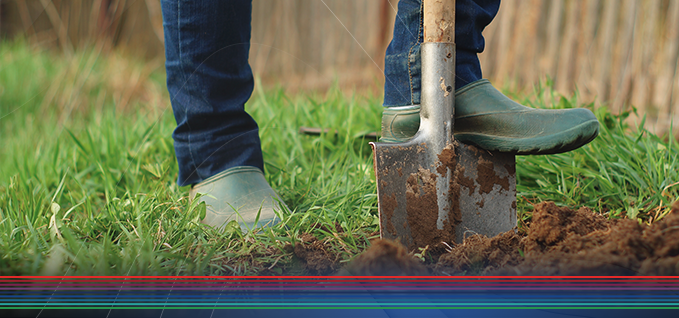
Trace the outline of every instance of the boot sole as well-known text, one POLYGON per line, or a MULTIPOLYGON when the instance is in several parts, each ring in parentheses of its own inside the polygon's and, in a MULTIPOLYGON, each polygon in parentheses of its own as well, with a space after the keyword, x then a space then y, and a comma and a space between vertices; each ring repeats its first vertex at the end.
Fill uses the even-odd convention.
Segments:
POLYGON ((555 134, 544 136, 528 138, 521 138, 505 137, 473 133, 456 133, 455 138, 463 143, 472 144, 486 150, 509 153, 513 153, 517 155, 532 155, 555 154, 566 152, 576 149, 590 142, 598 136, 599 128, 599 124, 597 120, 591 120, 564 131, 555 134))

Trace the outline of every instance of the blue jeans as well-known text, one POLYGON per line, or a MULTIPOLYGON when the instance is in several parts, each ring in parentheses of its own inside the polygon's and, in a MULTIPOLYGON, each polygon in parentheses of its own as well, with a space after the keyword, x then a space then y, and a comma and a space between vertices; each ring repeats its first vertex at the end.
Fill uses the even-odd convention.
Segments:
POLYGON ((263 162, 257 123, 244 109, 244 105, 251 95, 254 85, 253 75, 248 60, 252 6, 250 0, 206 1, 184 0, 161 0, 164 28, 167 83, 177 127, 173 133, 175 151, 179 167, 178 184, 182 186, 195 184, 233 166, 254 166, 263 170, 263 162))
MULTIPOLYGON (((238 166, 253 166, 263 170, 263 162, 257 123, 244 111, 244 105, 251 95, 254 86, 253 75, 248 62, 252 5, 251 0, 206 1, 184 0, 161 0, 164 25, 167 83, 177 127, 173 133, 174 145, 179 168, 177 183, 181 186, 196 184, 224 170, 238 166)), ((420 68, 419 47, 422 40, 422 0, 399 0, 394 37, 387 50, 385 64, 385 88, 384 107, 419 104, 420 92, 420 68)), ((456 11, 456 61, 456 89, 481 78, 481 71, 477 55, 484 47, 484 41, 481 33, 494 17, 499 7, 499 0, 457 0, 456 11)))
MULTIPOLYGON (((420 104, 421 81, 420 46, 423 41, 422 12, 422 0, 400 0, 394 28, 394 36, 386 51, 385 68, 384 107, 415 105, 420 104)), ((456 51, 456 63, 455 84, 456 90, 483 77, 477 54, 483 52, 485 44, 482 32, 497 14, 501 0, 456 0, 456 9, 455 37, 456 51)))

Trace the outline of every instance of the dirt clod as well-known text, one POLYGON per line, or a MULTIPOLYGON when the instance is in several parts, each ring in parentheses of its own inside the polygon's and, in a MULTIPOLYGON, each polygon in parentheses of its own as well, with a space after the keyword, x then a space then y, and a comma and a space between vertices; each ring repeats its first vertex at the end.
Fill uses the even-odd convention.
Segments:
POLYGON ((370 248, 358 256, 345 267, 340 274, 360 276, 393 276, 406 275, 410 276, 427 275, 429 270, 418 260, 414 256, 409 254, 405 248, 400 243, 390 240, 378 239, 373 241, 370 248))
MULTIPOLYGON (((432 262, 426 265, 432 275, 679 275, 679 213, 671 212, 662 219, 650 225, 642 225, 635 220, 611 220, 586 208, 575 210, 557 206, 550 202, 535 204, 532 220, 524 234, 509 231, 492 238, 476 235, 465 238, 463 243, 454 245, 439 257, 437 262, 432 262)), ((355 259, 353 270, 366 275, 380 275, 381 271, 394 275, 410 275, 406 259, 414 260, 401 245, 389 241, 376 241, 369 250, 355 259)))
POLYGON ((337 257, 332 255, 327 249, 324 243, 311 234, 306 233, 301 235, 300 240, 294 247, 294 252, 295 256, 302 260, 306 270, 313 274, 324 275, 332 273, 336 270, 337 261, 337 257))
POLYGON ((512 231, 510 231, 490 239, 480 235, 475 235, 465 239, 463 243, 455 245, 452 251, 441 256, 438 262, 435 266, 435 271, 444 274, 475 272, 483 274, 510 265, 518 265, 520 258, 521 237, 512 231))
POLYGON ((558 207, 553 203, 548 203, 541 203, 535 206, 532 223, 527 232, 528 236, 526 243, 527 252, 541 252, 551 248, 560 243, 568 236, 583 236, 597 230, 604 230, 609 226, 606 218, 593 212, 586 208, 582 208, 576 211, 563 207, 558 207))

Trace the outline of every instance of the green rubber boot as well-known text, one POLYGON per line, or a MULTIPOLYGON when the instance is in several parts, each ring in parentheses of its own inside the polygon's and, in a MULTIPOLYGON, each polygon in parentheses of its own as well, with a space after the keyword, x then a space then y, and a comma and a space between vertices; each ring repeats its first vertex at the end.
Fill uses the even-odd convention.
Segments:
POLYGON ((232 220, 236 220, 244 232, 257 228, 274 226, 280 221, 275 211, 279 212, 284 208, 288 208, 267 182, 261 170, 255 167, 245 166, 239 166, 224 171, 193 186, 190 191, 190 198, 193 199, 197 193, 204 194, 199 199, 207 204, 206 216, 202 223, 215 227, 221 230, 232 220))
MULTIPOLYGON (((598 134, 599 124, 593 113, 587 109, 535 109, 523 106, 509 99, 493 87, 488 80, 483 79, 467 85, 456 92, 454 122, 454 134, 456 139, 462 142, 475 145, 486 150, 513 153, 520 155, 554 154, 574 150, 592 141, 598 134)), ((419 105, 385 108, 382 119, 382 142, 403 142, 412 137, 419 129, 419 105)))
POLYGON ((420 120, 419 112, 420 110, 420 105, 412 105, 408 106, 388 107, 383 109, 382 119, 381 136, 380 141, 385 142, 393 142, 391 143, 405 142, 415 135, 419 128, 420 120))

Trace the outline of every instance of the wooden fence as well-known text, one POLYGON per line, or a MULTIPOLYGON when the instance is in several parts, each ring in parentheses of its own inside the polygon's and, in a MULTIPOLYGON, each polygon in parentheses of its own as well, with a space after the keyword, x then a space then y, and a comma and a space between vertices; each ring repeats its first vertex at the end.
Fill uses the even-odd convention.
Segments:
MULTIPOLYGON (((556 89, 563 94, 570 94, 577 88, 583 101, 595 100, 619 113, 632 105, 648 117, 646 126, 658 132, 666 132, 671 121, 679 122, 679 0, 503 0, 499 14, 485 32, 487 47, 481 58, 484 75, 500 86, 509 85, 517 89, 528 89, 548 76, 553 80, 556 89)), ((384 51, 391 37, 397 0, 253 0, 253 28, 250 60, 254 70, 265 83, 281 82, 288 87, 324 88, 336 80, 343 85, 380 88, 384 51)), ((57 45, 67 54, 78 46, 103 40, 150 58, 162 58, 162 17, 158 0, 3 0, 1 32, 5 34, 26 34, 32 41, 57 45)))
POLYGON ((253 28, 250 60, 255 72, 266 78, 283 79, 290 86, 309 88, 326 87, 336 80, 340 82, 358 86, 380 87, 379 80, 382 76, 385 49, 391 38, 396 5, 396 1, 376 0, 255 0, 253 8, 253 28))

